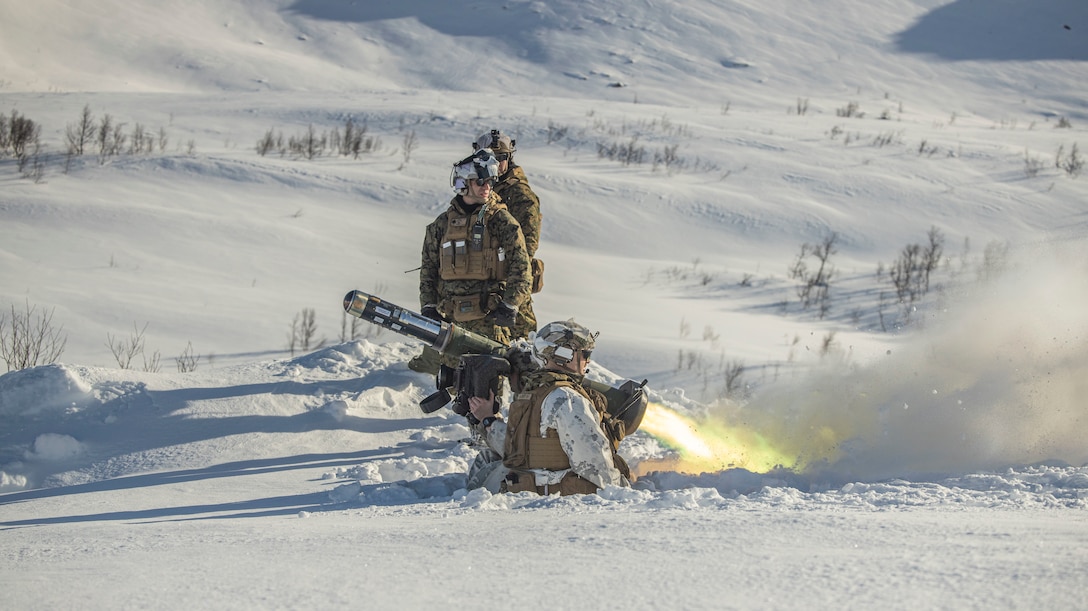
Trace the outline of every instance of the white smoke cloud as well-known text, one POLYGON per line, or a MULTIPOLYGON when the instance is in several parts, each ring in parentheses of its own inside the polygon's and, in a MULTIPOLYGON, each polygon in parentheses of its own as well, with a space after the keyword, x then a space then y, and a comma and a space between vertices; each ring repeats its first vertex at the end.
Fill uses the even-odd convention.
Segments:
POLYGON ((772 443, 805 459, 824 461, 808 470, 841 481, 936 476, 1054 461, 1077 465, 1088 463, 1088 250, 1081 243, 1043 252, 1021 253, 1020 261, 996 279, 963 287, 940 312, 932 314, 922 329, 881 360, 860 367, 825 367, 797 386, 769 390, 724 417, 735 423, 739 420, 763 434, 772 443))

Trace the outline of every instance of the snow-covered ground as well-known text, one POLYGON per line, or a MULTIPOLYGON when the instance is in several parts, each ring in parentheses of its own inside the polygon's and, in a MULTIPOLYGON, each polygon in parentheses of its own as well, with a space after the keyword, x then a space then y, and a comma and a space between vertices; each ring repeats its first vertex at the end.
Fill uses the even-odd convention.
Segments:
POLYGON ((1088 177, 1056 167, 1088 139, 1088 5, 1078 0, 734 2, 408 1, 384 5, 303 0, 73 2, 0 0, 0 115, 29 117, 42 128, 38 175, 0 158, 0 313, 49 312, 68 341, 58 363, 0 375, 0 599, 3 608, 420 608, 472 604, 545 608, 1081 608, 1088 579, 1088 314, 1088 177), (541 322, 571 317, 601 333, 591 375, 607 382, 648 379, 652 404, 642 428, 621 447, 640 475, 634 487, 563 499, 466 491, 463 475, 473 455, 464 421, 447 410, 426 416, 416 405, 434 383, 405 367, 420 345, 374 328, 344 329, 341 297, 358 288, 414 309, 422 229, 449 201, 448 172, 478 134, 495 127, 518 139, 518 159, 542 201, 546 286, 534 301, 541 322), (139 125, 154 151, 65 158, 65 134, 86 107, 130 139, 139 125), (373 139, 373 150, 354 156, 256 153, 265 135, 341 134, 349 118, 373 139), (890 272, 907 245, 924 245, 935 227, 944 247, 928 292, 913 304, 899 305, 890 272), (835 236, 828 310, 803 306, 790 271, 803 249, 835 236), (291 322, 312 308, 322 347, 288 350, 291 322), (125 369, 110 348, 138 337, 145 348, 125 369))

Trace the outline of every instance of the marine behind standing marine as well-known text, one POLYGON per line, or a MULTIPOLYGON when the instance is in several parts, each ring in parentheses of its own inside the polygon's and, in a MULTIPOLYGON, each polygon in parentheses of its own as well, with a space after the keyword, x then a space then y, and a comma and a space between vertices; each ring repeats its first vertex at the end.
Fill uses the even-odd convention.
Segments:
MULTIPOLYGON (((533 276, 533 293, 539 292, 543 284, 543 263, 535 257, 540 240, 542 218, 539 199, 530 186, 522 168, 515 163, 516 141, 510 138, 499 130, 493 129, 479 136, 473 144, 474 150, 491 149, 498 163, 498 178, 494 189, 520 225, 525 241, 527 253, 531 261, 533 276)), ((537 322, 530 297, 523 302, 518 312, 518 320, 512 332, 512 338, 524 338, 537 329, 537 322)))

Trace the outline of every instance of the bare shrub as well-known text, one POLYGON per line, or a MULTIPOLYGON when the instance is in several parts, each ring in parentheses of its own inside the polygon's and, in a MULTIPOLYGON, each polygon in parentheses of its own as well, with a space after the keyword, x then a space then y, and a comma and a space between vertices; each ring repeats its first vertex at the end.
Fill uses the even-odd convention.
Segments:
POLYGON ((256 152, 262 156, 266 156, 269 152, 278 151, 282 151, 283 147, 283 137, 281 132, 277 133, 274 129, 269 129, 260 140, 256 143, 256 152))
POLYGON ((0 152, 10 152, 19 162, 19 170, 23 171, 30 156, 37 153, 40 149, 40 138, 41 126, 13 109, 10 118, 6 123, 6 129, 0 129, 5 133, 0 152))
POLYGON ((6 115, 0 114, 0 157, 4 157, 10 153, 10 133, 8 127, 8 120, 6 115))
POLYGON ((324 346, 325 340, 316 340, 317 329, 316 322, 316 311, 311 308, 305 308, 293 317, 288 338, 290 352, 293 357, 297 349, 305 352, 324 346))
POLYGON ((608 158, 609 160, 618 161, 624 165, 639 164, 643 163, 647 154, 645 147, 638 144, 638 135, 631 137, 631 140, 625 143, 618 143, 614 142, 609 144, 599 142, 597 146, 599 158, 608 158))
POLYGON ((836 331, 830 331, 821 339, 820 356, 824 357, 828 356, 832 351, 835 345, 835 339, 836 331))
POLYGON ((911 304, 922 298, 930 289, 931 274, 939 266, 944 250, 944 235, 938 228, 932 227, 927 233, 927 245, 911 244, 904 247, 888 271, 888 275, 895 289, 899 304, 911 304))
POLYGON ((546 144, 551 144, 566 138, 569 130, 569 126, 561 126, 549 120, 547 128, 546 144))
POLYGON ((418 141, 416 133, 414 130, 410 130, 405 133, 402 144, 402 149, 403 161, 402 168, 410 162, 411 154, 418 148, 418 141))
POLYGON ((145 343, 144 334, 149 323, 147 323, 140 329, 134 321, 132 334, 127 338, 120 338, 108 333, 106 344, 114 358, 119 368, 125 370, 133 368, 133 362, 136 356, 141 356, 143 364, 143 371, 152 372, 158 372, 160 368, 160 351, 153 352, 149 358, 145 351, 145 343))
POLYGON ((846 106, 836 109, 836 115, 840 117, 849 118, 863 118, 865 113, 860 111, 858 102, 849 102, 846 106))
POLYGON ((1025 175, 1029 178, 1033 178, 1037 176, 1044 166, 1044 162, 1038 157, 1034 157, 1030 155, 1029 151, 1025 148, 1024 159, 1024 167, 1025 175))
POLYGON ((734 398, 742 396, 747 385, 743 381, 743 377, 745 370, 744 362, 737 360, 728 362, 723 368, 722 375, 725 386, 724 390, 727 397, 734 398))
POLYGON ((66 129, 66 133, 67 151, 69 155, 74 155, 81 156, 93 142, 96 129, 95 122, 92 114, 89 105, 85 105, 79 118, 75 124, 69 124, 66 129))
POLYGON ((873 145, 881 148, 888 145, 901 143, 902 139, 902 135, 901 132, 885 132, 874 137, 873 141, 873 145))
POLYGON ((188 342, 186 347, 182 354, 175 358, 178 372, 183 373, 191 372, 196 370, 201 355, 195 355, 193 352, 193 348, 191 342, 188 342))
POLYGON ((27 300, 22 311, 17 310, 13 303, 10 308, 10 315, 6 312, 0 312, 0 355, 6 363, 8 371, 19 370, 42 365, 55 363, 61 356, 66 346, 67 335, 62 333, 63 326, 54 326, 53 321, 54 308, 39 311, 37 306, 31 306, 27 300))
POLYGON ((818 306, 820 319, 824 318, 830 309, 830 282, 837 272, 830 262, 830 257, 838 252, 835 246, 839 239, 837 232, 831 232, 818 244, 803 243, 798 256, 788 270, 789 277, 800 282, 797 288, 797 294, 803 309, 808 309, 814 305, 818 306), (818 266, 815 271, 810 270, 806 261, 810 257, 816 258, 818 266))
POLYGON ((1057 152, 1055 162, 1056 167, 1064 171, 1072 178, 1076 178, 1084 168, 1084 158, 1080 156, 1077 144, 1074 143, 1069 153, 1065 154, 1064 149, 1064 145, 1060 146, 1057 152))
POLYGON ((288 144, 288 148, 292 153, 311 160, 322 155, 326 149, 328 139, 327 134, 318 135, 313 124, 309 124, 306 131, 302 136, 289 138, 288 144))

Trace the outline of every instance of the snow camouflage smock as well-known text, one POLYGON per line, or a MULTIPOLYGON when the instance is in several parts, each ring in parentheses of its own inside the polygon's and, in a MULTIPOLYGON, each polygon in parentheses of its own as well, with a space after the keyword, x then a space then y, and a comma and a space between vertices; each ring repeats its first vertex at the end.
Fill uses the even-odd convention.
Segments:
MULTIPOLYGON (((528 256, 520 226, 494 191, 486 203, 485 224, 487 235, 495 237, 504 252, 505 278, 488 280, 442 280, 440 273, 440 259, 441 247, 451 215, 468 216, 466 206, 460 194, 453 199, 448 209, 438 216, 426 229, 422 250, 419 287, 421 306, 442 304, 448 298, 460 296, 482 296, 481 305, 494 307, 499 299, 517 308, 528 299, 531 287, 531 275, 528 256)), ((493 325, 490 318, 459 323, 462 327, 503 343, 510 342, 509 330, 493 325)))
POLYGON ((581 376, 556 371, 541 371, 525 375, 521 392, 510 408, 503 449, 504 465, 512 470, 532 473, 535 486, 557 486, 554 491, 563 491, 558 485, 571 473, 585 480, 591 485, 590 489, 576 489, 572 492, 593 492, 592 487, 601 488, 611 485, 625 486, 630 484, 618 468, 614 447, 601 426, 601 414, 581 386, 581 376), (559 463, 550 464, 551 468, 535 463, 555 461, 555 457, 539 453, 534 456, 529 453, 530 437, 557 437, 558 444, 565 456, 559 463), (532 411, 539 411, 539 430, 528 430, 525 425, 537 422, 532 411), (527 399, 527 395, 537 396, 542 391, 546 393, 538 403, 527 399))
MULTIPOLYGON (((539 245, 542 219, 538 197, 532 190, 521 167, 514 164, 511 159, 508 170, 499 179, 495 187, 496 192, 521 227, 528 255, 532 260, 539 245)), ((512 338, 525 338, 531 332, 537 330, 537 322, 530 297, 523 302, 518 311, 518 317, 512 333, 512 338)))

